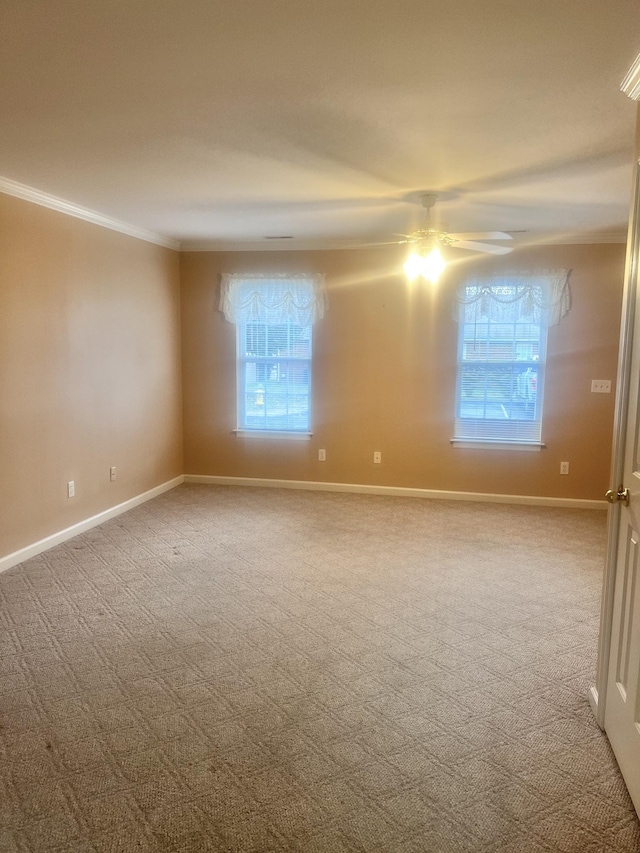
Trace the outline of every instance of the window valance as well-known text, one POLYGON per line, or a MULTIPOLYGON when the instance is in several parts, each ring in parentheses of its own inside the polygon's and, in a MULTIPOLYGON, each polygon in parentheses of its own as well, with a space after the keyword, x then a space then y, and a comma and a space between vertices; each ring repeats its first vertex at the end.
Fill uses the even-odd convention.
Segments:
POLYGON ((228 321, 237 324, 256 322, 283 324, 290 322, 302 327, 310 326, 321 319, 328 308, 324 278, 321 274, 226 274, 222 275, 219 309, 228 321))
POLYGON ((527 321, 538 324, 543 321, 548 325, 557 325, 571 307, 571 294, 569 284, 570 270, 561 270, 494 276, 467 280, 457 293, 454 309, 455 319, 461 322, 478 322, 489 320, 496 322, 508 322, 527 321))

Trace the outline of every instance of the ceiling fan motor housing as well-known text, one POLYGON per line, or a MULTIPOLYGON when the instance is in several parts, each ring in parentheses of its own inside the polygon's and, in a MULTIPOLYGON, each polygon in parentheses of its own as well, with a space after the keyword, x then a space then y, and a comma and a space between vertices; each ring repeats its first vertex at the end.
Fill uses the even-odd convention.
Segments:
POLYGON ((423 193, 420 197, 422 207, 428 210, 432 209, 435 205, 437 201, 438 197, 438 193, 423 193))

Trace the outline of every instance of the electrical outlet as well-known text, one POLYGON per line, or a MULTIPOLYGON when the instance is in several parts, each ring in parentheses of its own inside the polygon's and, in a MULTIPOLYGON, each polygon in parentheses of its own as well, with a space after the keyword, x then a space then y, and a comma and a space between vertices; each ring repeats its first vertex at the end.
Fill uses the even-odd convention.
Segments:
POLYGON ((115 481, 116 479, 116 468, 117 467, 114 466, 110 467, 110 481, 115 481))
POLYGON ((322 462, 326 461, 326 450, 324 449, 319 449, 318 452, 318 461, 322 462))
POLYGON ((563 475, 568 475, 569 473, 569 463, 568 461, 564 461, 560 463, 560 474, 563 475))
POLYGON ((380 464, 381 462, 381 452, 377 451, 375 451, 373 455, 373 460, 374 464, 380 464))
POLYGON ((592 380, 591 387, 591 393, 611 393, 611 380, 592 380))
POLYGON ((72 481, 68 481, 67 486, 67 494, 68 498, 71 498, 75 496, 75 483, 72 479, 72 481))

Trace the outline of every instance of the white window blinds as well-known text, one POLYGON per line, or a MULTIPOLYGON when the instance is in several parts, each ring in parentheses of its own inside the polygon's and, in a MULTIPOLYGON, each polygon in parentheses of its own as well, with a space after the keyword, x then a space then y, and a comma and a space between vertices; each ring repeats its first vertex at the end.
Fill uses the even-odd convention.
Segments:
POLYGON ((456 311, 459 324, 455 423, 453 441, 540 444, 542 437, 542 415, 548 326, 557 323, 570 307, 568 272, 564 270, 544 274, 477 279, 466 283, 458 293, 456 311))
POLYGON ((312 324, 323 316, 327 306, 323 277, 318 275, 283 276, 263 275, 224 275, 222 282, 220 309, 228 320, 236 324, 237 356, 236 362, 237 382, 237 424, 240 431, 280 433, 309 433, 311 420, 311 382, 312 324))

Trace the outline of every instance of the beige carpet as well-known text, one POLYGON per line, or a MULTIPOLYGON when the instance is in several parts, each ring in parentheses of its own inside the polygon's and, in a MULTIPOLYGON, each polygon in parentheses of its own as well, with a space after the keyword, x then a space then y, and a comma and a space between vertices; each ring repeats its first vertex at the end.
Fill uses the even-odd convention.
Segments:
POLYGON ((585 697, 594 667, 604 543, 605 513, 243 488, 183 486, 0 576, 0 847, 1 853, 158 851, 301 851, 305 853, 502 851, 586 853, 640 851, 640 829, 607 742, 593 720, 585 697))

